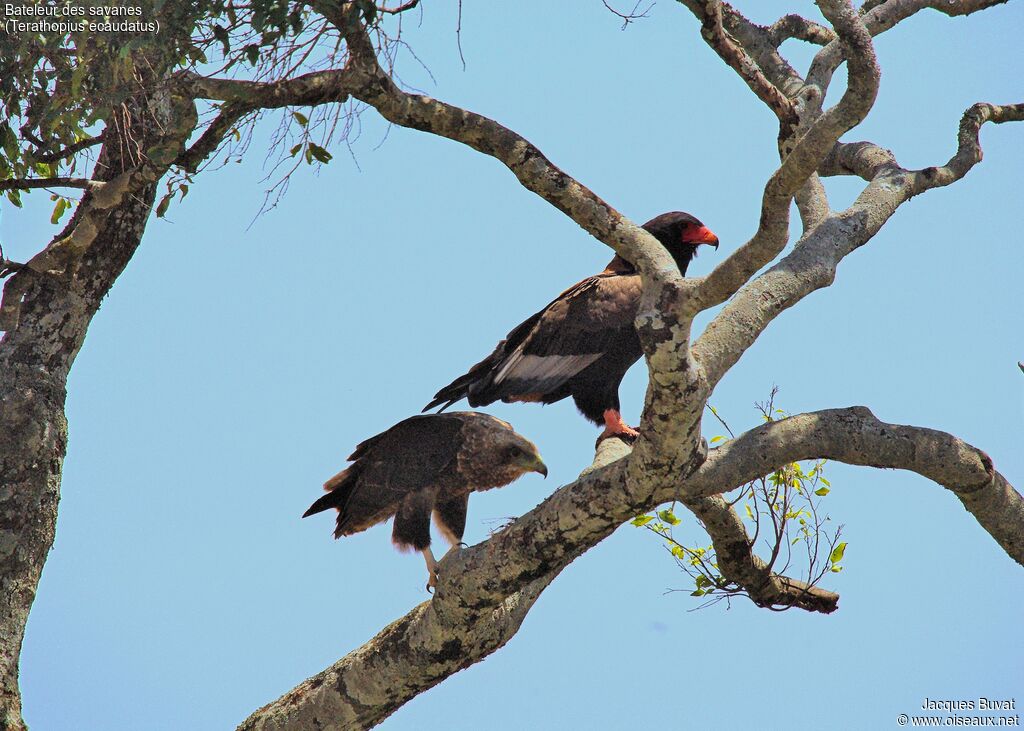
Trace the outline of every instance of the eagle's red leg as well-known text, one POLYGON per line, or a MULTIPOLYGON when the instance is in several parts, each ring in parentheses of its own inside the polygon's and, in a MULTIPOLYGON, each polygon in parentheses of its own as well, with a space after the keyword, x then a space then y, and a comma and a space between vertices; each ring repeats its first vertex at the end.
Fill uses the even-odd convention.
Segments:
POLYGON ((605 428, 601 436, 603 438, 614 436, 618 436, 623 437, 630 441, 634 440, 639 436, 639 432, 626 424, 623 420, 620 411, 613 409, 604 410, 604 415, 605 428))

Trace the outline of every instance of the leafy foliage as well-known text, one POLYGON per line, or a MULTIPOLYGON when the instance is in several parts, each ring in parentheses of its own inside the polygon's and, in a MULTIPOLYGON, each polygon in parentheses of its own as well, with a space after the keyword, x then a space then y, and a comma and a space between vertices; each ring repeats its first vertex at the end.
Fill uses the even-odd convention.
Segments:
MULTIPOLYGON (((761 540, 770 556, 766 561, 770 571, 781 573, 789 571, 795 559, 801 561, 806 583, 815 587, 827 573, 841 573, 847 542, 839 542, 843 526, 829 530, 830 517, 821 511, 821 501, 833 489, 824 474, 826 460, 819 460, 812 463, 793 462, 740 488, 737 497, 730 503, 734 507, 743 502, 742 516, 755 550, 761 540)), ((746 590, 723 576, 714 547, 705 534, 703 538, 684 539, 677 535, 677 527, 684 522, 674 514, 675 504, 651 514, 637 516, 630 523, 659 537, 679 568, 693 580, 694 587, 690 594, 695 597, 709 597, 712 602, 736 596, 748 596, 746 590)), ((773 405, 778 390, 774 388, 767 403, 757 405, 765 422, 786 418, 787 414, 773 405)), ((726 436, 715 436, 709 441, 713 445, 728 441, 726 436)), ((709 408, 731 434, 728 426, 713 408, 709 408)))

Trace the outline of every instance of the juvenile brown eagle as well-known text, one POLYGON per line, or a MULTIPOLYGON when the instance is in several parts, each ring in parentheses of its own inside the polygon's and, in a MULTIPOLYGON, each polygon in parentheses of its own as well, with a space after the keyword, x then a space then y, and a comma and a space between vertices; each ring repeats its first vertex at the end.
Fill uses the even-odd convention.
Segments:
MULTIPOLYGON (((473 407, 491 404, 495 401, 554 403, 571 395, 585 418, 605 426, 604 435, 616 434, 635 437, 637 433, 622 421, 618 390, 626 371, 644 354, 634 324, 641 293, 641 277, 630 263, 616 255, 605 270, 574 285, 540 311, 513 329, 488 357, 472 367, 468 372, 437 392, 424 411, 441 405, 441 411, 464 397, 473 407)), ((718 238, 696 218, 684 212, 663 213, 642 226, 659 240, 673 256, 683 276, 700 244, 718 246, 718 238)))
POLYGON ((326 494, 311 505, 303 518, 333 508, 338 510, 335 538, 360 532, 394 516, 392 542, 400 549, 416 549, 423 554, 429 572, 428 587, 435 586, 437 563, 431 550, 430 519, 431 512, 440 531, 454 549, 464 534, 469 493, 508 485, 526 472, 537 472, 547 477, 547 469, 533 444, 513 430, 509 424, 487 414, 472 412, 450 412, 409 418, 359 444, 348 460, 353 463, 325 483, 326 494))

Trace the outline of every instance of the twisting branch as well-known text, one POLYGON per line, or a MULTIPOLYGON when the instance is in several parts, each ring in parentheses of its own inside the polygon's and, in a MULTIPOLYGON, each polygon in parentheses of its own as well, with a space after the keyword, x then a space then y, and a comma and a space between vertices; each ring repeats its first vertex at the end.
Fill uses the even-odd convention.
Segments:
POLYGON ((825 177, 849 175, 857 176, 869 182, 875 179, 878 175, 902 170, 892 152, 870 142, 856 142, 852 143, 837 143, 821 162, 817 173, 825 177))
POLYGON ((784 128, 791 129, 797 125, 797 118, 790 99, 774 84, 769 80, 743 47, 728 34, 723 26, 723 8, 721 0, 705 0, 701 33, 705 40, 718 54, 744 81, 748 86, 776 115, 784 128))
POLYGON ((787 14, 768 27, 768 37, 773 46, 777 47, 789 39, 796 39, 817 45, 824 45, 836 39, 836 34, 830 29, 797 14, 787 14))
POLYGON ((899 207, 913 196, 931 187, 950 184, 964 175, 981 159, 979 128, 986 121, 1001 122, 1024 121, 1024 105, 976 104, 967 111, 961 123, 958 150, 945 167, 909 172, 900 167, 890 152, 868 142, 839 144, 832 148, 820 167, 822 175, 856 174, 871 182, 849 209, 831 216, 805 235, 790 254, 739 292, 714 319, 694 345, 695 358, 702 364, 712 387, 754 342, 774 318, 812 292, 833 283, 839 261, 874 236, 899 207))
MULTIPOLYGON (((882 2, 865 2, 863 20, 868 32, 873 36, 877 36, 924 9, 933 9, 950 16, 968 15, 978 11, 1008 2, 1008 0, 886 0, 882 2)), ((832 76, 844 59, 844 50, 837 41, 832 41, 815 56, 807 75, 807 84, 818 87, 822 100, 831 80, 832 76)))
POLYGON ((983 153, 980 145, 980 127, 987 122, 998 124, 1013 121, 1024 121, 1024 103, 1005 105, 998 105, 986 103, 977 103, 965 111, 959 126, 957 151, 945 165, 914 172, 910 184, 909 194, 913 196, 932 188, 947 186, 963 177, 978 163, 982 160, 983 153))
POLYGON ((694 496, 719 494, 724 485, 740 485, 795 461, 824 458, 855 465, 902 469, 916 472, 953 492, 984 528, 1015 561, 1024 566, 1024 499, 994 467, 992 461, 985 452, 947 433, 919 427, 889 424, 880 421, 866 407, 853 407, 797 415, 756 428, 712 451, 706 461, 683 485, 684 494, 694 496))
POLYGON ((838 32, 850 61, 850 77, 848 87, 839 102, 815 120, 765 186, 759 228, 753 237, 718 266, 705 278, 696 281, 694 295, 687 300, 690 311, 698 311, 722 303, 736 292, 758 270, 780 253, 788 240, 789 202, 816 170, 821 160, 844 133, 861 122, 873 106, 878 87, 879 73, 870 37, 848 0, 821 0, 822 10, 838 32))

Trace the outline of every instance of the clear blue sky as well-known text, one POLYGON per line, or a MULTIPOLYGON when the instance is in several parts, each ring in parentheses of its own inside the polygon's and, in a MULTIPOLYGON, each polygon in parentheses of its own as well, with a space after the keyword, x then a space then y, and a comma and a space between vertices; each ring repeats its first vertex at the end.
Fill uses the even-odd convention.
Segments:
MULTIPOLYGON (((21 672, 26 718, 34 730, 225 729, 345 654, 426 598, 422 560, 393 551, 385 526, 334 542, 329 517, 298 518, 358 441, 417 411, 438 388, 485 354, 506 331, 568 285, 604 266, 610 251, 516 182, 503 166, 455 143, 405 129, 387 129, 371 110, 353 147, 359 167, 340 145, 329 167, 299 170, 281 206, 249 227, 266 187, 259 142, 245 163, 199 177, 186 201, 151 223, 143 245, 96 317, 69 383, 70 439, 56 539, 29 623, 21 672)), ((916 475, 833 466, 827 507, 849 540, 844 572, 827 583, 843 596, 837 614, 770 613, 740 601, 699 611, 687 593, 663 593, 690 585, 651 536, 628 525, 574 563, 549 587, 509 646, 409 703, 383 725, 387 730, 699 728, 885 729, 929 699, 1014 698, 1024 703, 1021 614, 1024 575, 950 493, 916 475)), ((701 255, 691 270, 700 275, 755 230, 762 184, 776 164, 774 119, 704 44, 689 12, 667 0, 627 31, 595 0, 584 2, 465 3, 462 41, 468 67, 463 72, 455 43, 455 11, 433 1, 404 36, 436 76, 436 84, 406 59, 406 80, 436 96, 496 118, 531 139, 552 159, 638 222, 669 209, 689 210, 718 232, 724 247, 701 255)), ((712 401, 736 429, 758 423, 753 405, 778 384, 780 405, 792 412, 864 403, 886 420, 948 430, 986 450, 1009 479, 1023 483, 1022 393, 1020 192, 1024 167, 1024 124, 984 128, 985 160, 958 185, 916 198, 840 268, 837 284, 779 318, 722 383, 712 401)), ((962 20, 927 11, 877 41, 884 76, 876 113, 849 138, 877 140, 909 167, 943 163, 952 152, 960 113, 974 101, 1024 101, 1019 38, 1024 8, 1017 2, 962 20)), ((595 430, 567 403, 491 407, 539 445, 552 474, 473 497, 465 540, 478 543, 498 520, 525 512, 590 462, 595 430)), ((52 236, 47 195, 35 193, 25 215, 5 206, 0 231, 9 256, 27 256, 52 236)), ((794 9, 817 18, 811 2, 741 2, 762 23, 794 9)), ((636 423, 645 377, 638 365, 622 387, 625 416, 636 423)), ((836 207, 849 202, 859 186, 847 180, 828 183, 836 207)), ((699 540, 691 520, 680 535, 699 540)))

